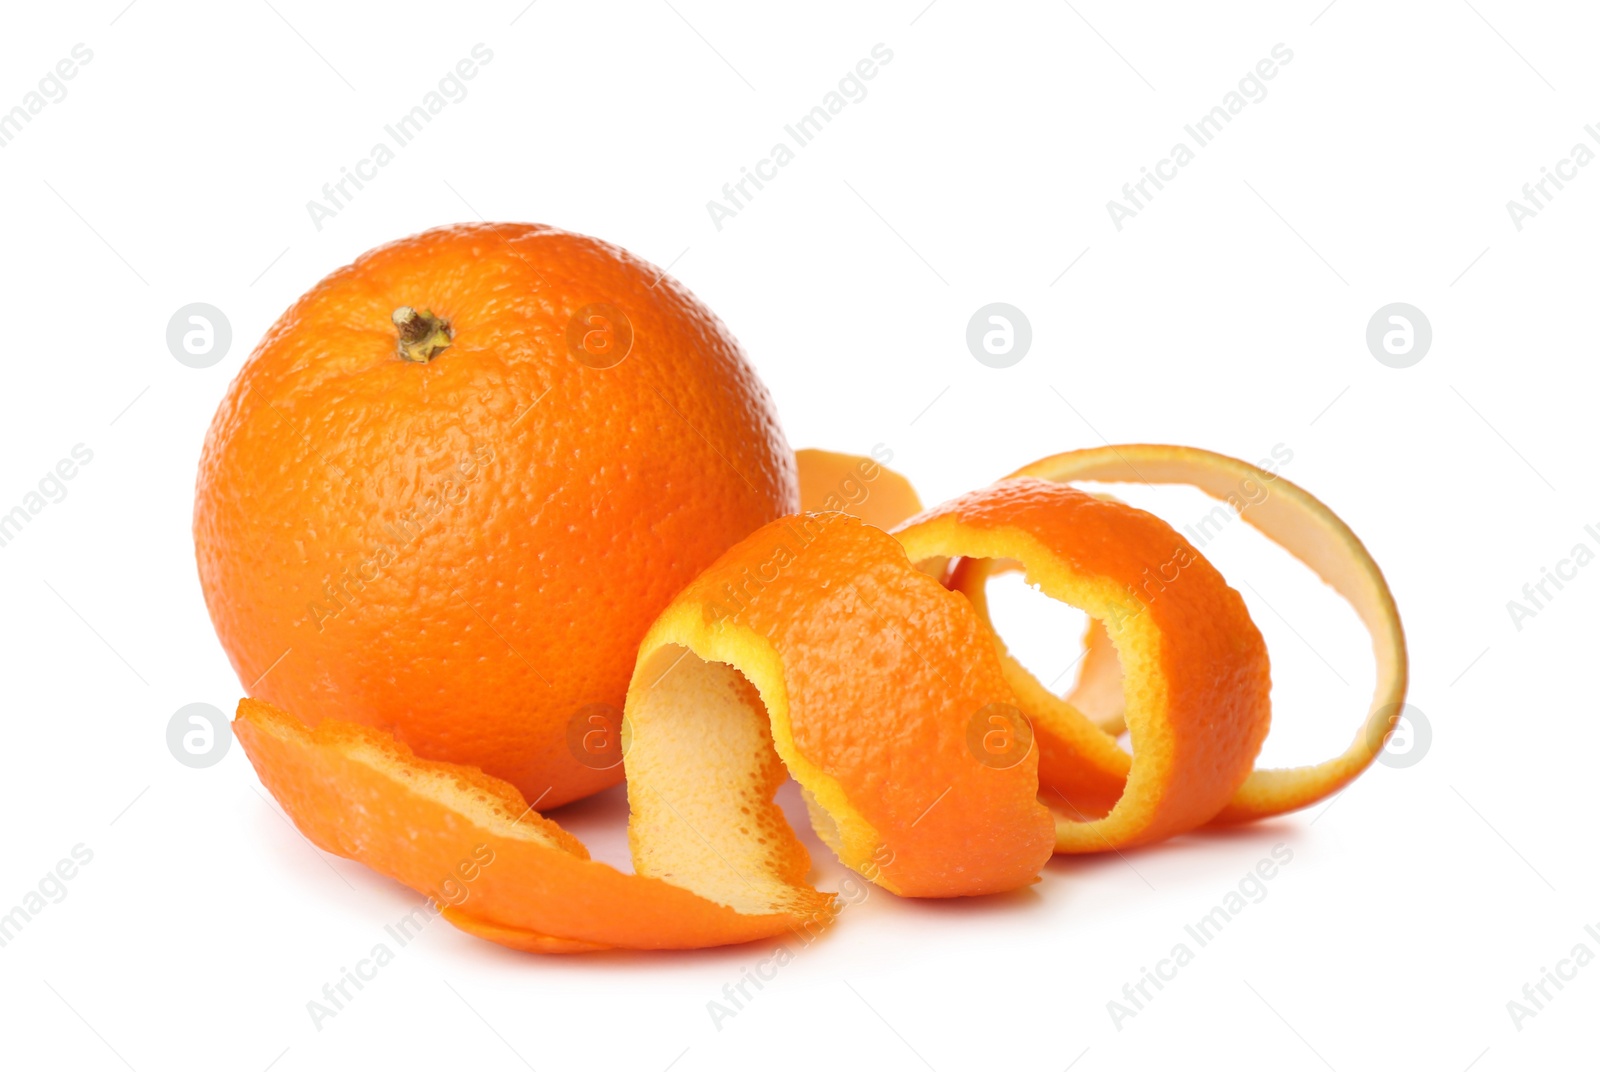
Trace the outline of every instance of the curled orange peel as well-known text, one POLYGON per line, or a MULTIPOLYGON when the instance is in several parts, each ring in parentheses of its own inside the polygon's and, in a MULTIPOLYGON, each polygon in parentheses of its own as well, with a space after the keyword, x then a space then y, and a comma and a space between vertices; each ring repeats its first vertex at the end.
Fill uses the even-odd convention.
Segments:
POLYGON ((472 768, 420 758, 386 732, 325 717, 313 728, 265 702, 242 700, 234 729, 263 783, 314 845, 358 861, 431 897, 454 926, 501 945, 533 952, 692 948, 819 932, 837 913, 835 898, 809 884, 810 856, 773 798, 788 776, 799 782, 813 828, 846 865, 888 890, 907 896, 960 896, 1008 891, 1034 882, 1052 851, 1088 852, 1148 843, 1210 822, 1243 821, 1302 807, 1340 788, 1372 761, 1396 718, 1405 689, 1405 646, 1391 595, 1361 543, 1324 505, 1287 481, 1232 458, 1180 447, 1124 446, 1048 457, 991 486, 922 513, 912 485, 874 459, 810 450, 799 457, 805 512, 767 525, 740 542, 678 594, 644 637, 626 700, 624 736, 634 874, 591 859, 578 839, 540 814, 509 784, 472 768), (1153 514, 1067 486, 1073 481, 1187 483, 1226 500, 1247 480, 1270 483, 1271 494, 1238 507, 1243 518, 1302 559, 1354 606, 1372 633, 1380 671, 1373 710, 1355 743, 1336 760, 1295 770, 1252 770, 1270 721, 1268 655, 1240 597, 1184 538, 1153 514), (1009 568, 1091 616, 1082 671, 1073 692, 1058 698, 1011 657, 989 623, 985 581, 1009 568), (1116 741, 1125 725, 1135 748, 1130 756, 1116 741))
MULTIPOLYGON (((1061 704, 1083 716, 1107 734, 1116 737, 1126 731, 1124 687, 1120 661, 1104 625, 1094 618, 1089 618, 1081 642, 1082 652, 1076 662, 1078 676, 1071 689, 1063 698, 1047 691, 1034 702, 1039 706, 1055 707, 1061 704)), ((1014 560, 986 559, 969 559, 961 564, 962 574, 953 585, 971 599, 985 623, 993 626, 987 595, 987 580, 1006 573, 1024 572, 1022 565, 1014 560)), ((1004 671, 1014 686, 1031 694, 1038 684, 1014 658, 996 633, 1004 671)))
MULTIPOLYGON (((1354 532, 1320 500, 1285 478, 1235 458, 1195 448, 1146 444, 1130 444, 1070 452, 1044 458, 1017 471, 1013 476, 1068 481, 1190 485, 1229 505, 1241 518, 1301 561, 1353 607, 1371 636, 1376 665, 1376 683, 1366 717, 1344 753, 1323 762, 1302 767, 1254 770, 1212 822, 1225 823, 1255 820, 1303 808, 1340 791, 1378 756, 1400 713, 1407 687, 1408 665, 1404 634, 1395 601, 1380 568, 1354 532)), ((1101 776, 1114 774, 1116 762, 1083 723, 1092 712, 1054 696, 1008 655, 1001 660, 1029 715, 1044 713, 1044 726, 1071 723, 1073 732, 1093 742, 1082 754, 1084 758, 1106 757, 1101 776)), ((953 586, 968 595, 987 624, 989 617, 982 589, 989 567, 977 567, 952 578, 953 586)), ((1101 705, 1100 727, 1108 736, 1118 729, 1101 705)), ((1097 665, 1096 687, 1111 676, 1103 662, 1097 665)), ((1084 674, 1097 654, 1091 634, 1084 674)))
MULTIPOLYGON (((970 493, 910 519, 895 531, 913 561, 954 558, 951 587, 962 592, 970 560, 1016 561, 1046 594, 1083 610, 1104 629, 1123 669, 1126 720, 1135 753, 1130 757, 1107 732, 1051 694, 1007 655, 1005 670, 1040 744, 1040 788, 1052 805, 1063 805, 1074 817, 1056 819, 1056 849, 1067 852, 1104 851, 1157 841, 1207 823, 1228 803, 1248 776, 1270 721, 1270 679, 1266 647, 1241 598, 1183 537, 1153 514, 1049 480, 1018 476, 970 493)), ((968 593, 982 611, 980 589, 968 593)))
POLYGON ((845 864, 893 892, 914 896, 952 896, 1000 892, 1031 883, 1052 851, 1052 820, 1036 797, 1036 753, 1021 747, 997 760, 972 747, 974 723, 988 733, 990 714, 1004 718, 1016 708, 993 646, 969 602, 911 565, 899 541, 851 516, 824 513, 803 515, 766 525, 689 584, 646 635, 626 705, 633 738, 625 756, 637 869, 725 897, 737 887, 718 857, 744 844, 733 832, 714 855, 696 846, 740 824, 738 801, 718 798, 716 784, 733 773, 687 774, 720 755, 720 742, 768 724, 776 752, 805 793, 815 830, 845 864), (677 802, 661 799, 657 789, 673 773, 682 785, 677 802), (684 825, 697 827, 702 838, 681 836, 684 825), (701 887, 707 876, 719 876, 719 887, 701 887))

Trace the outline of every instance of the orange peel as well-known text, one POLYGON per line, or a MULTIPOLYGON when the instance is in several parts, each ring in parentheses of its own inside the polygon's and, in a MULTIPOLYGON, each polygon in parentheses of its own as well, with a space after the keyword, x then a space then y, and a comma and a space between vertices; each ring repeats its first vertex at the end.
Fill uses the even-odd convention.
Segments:
POLYGON ((713 901, 658 879, 627 874, 591 858, 579 839, 533 811, 516 787, 473 768, 421 759, 386 732, 326 718, 313 729, 266 702, 243 699, 233 726, 264 785, 304 835, 322 850, 355 860, 434 899, 446 919, 464 930, 514 948, 537 952, 574 952, 609 948, 664 949, 730 944, 817 928, 832 918, 833 898, 792 884, 810 867, 805 849, 796 842, 773 854, 771 865, 796 893, 787 902, 743 910, 713 901), (475 860, 480 863, 469 879, 459 869, 475 860))
POLYGON ((880 448, 883 458, 811 449, 795 451, 799 477, 801 510, 805 512, 837 511, 847 513, 879 528, 888 529, 924 509, 919 496, 909 479, 884 465, 893 454, 880 448))
MULTIPOLYGON (((1240 597, 1186 539, 1153 514, 1055 482, 1020 476, 968 494, 912 518, 895 531, 913 561, 955 558, 951 587, 965 592, 963 574, 970 560, 1017 561, 1046 594, 1082 609, 1102 625, 1123 667, 1126 719, 1135 750, 1131 758, 1109 733, 1052 695, 1007 654, 1005 671, 1040 741, 1040 786, 1057 796, 1077 817, 1056 819, 1056 849, 1070 853, 1141 845, 1204 825, 1229 803, 1251 770, 1270 721, 1270 676, 1265 645, 1240 597)), ((981 590, 967 593, 981 611, 981 590)))
POLYGON ((515 786, 470 767, 427 760, 381 730, 325 717, 314 728, 263 701, 242 700, 234 729, 263 783, 309 840, 429 895, 457 928, 504 946, 539 953, 703 947, 817 932, 835 917, 837 901, 810 885, 811 857, 773 798, 787 777, 799 782, 813 828, 844 864, 895 894, 940 897, 991 894, 1032 884, 1052 852, 1088 852, 1145 844, 1211 823, 1251 820, 1302 807, 1340 789, 1373 761, 1398 716, 1406 685, 1406 646, 1391 592, 1361 542, 1327 507, 1293 484, 1239 460, 1190 448, 1136 445, 1056 454, 988 487, 923 512, 914 487, 876 458, 809 450, 796 454, 805 512, 767 524, 734 546, 677 594, 642 639, 627 696, 623 730, 633 874, 592 859, 577 838, 535 811, 515 786), (1183 483, 1234 503, 1241 517, 1295 555, 1353 605, 1372 635, 1379 673, 1372 709, 1353 745, 1324 764, 1282 770, 1253 769, 1271 719, 1267 649, 1238 594, 1185 538, 1153 514, 1070 486, 1071 481, 1183 483), (1054 695, 1010 655, 990 623, 985 584, 997 572, 1017 569, 1046 593, 1090 614, 1080 681, 1065 697, 1054 695), (1247 479, 1272 485, 1271 495, 1242 503, 1234 493, 1247 479), (1116 740, 1125 727, 1135 747, 1130 755, 1116 740))
POLYGON ((718 860, 705 852, 666 851, 649 847, 695 848, 689 839, 664 833, 699 814, 706 839, 712 826, 738 826, 740 815, 706 778, 683 779, 697 809, 689 816, 653 791, 668 771, 693 769, 722 737, 748 724, 768 724, 777 754, 805 792, 816 832, 844 863, 890 891, 913 896, 954 896, 1000 892, 1033 882, 1052 849, 1050 813, 1036 800, 1037 756, 1031 747, 998 763, 971 747, 972 727, 1015 711, 1015 700, 971 603, 912 566, 898 540, 850 516, 824 512, 771 523, 737 546, 681 592, 644 638, 627 708, 633 738, 625 756, 637 868, 699 889, 700 874, 718 872, 718 860), (721 701, 731 675, 753 687, 721 701))
MULTIPOLYGON (((1104 625, 1094 618, 1089 618, 1081 642, 1082 651, 1076 663, 1078 677, 1064 697, 1058 698, 1046 690, 1048 700, 1041 698, 1039 703, 1052 706, 1059 701, 1083 716, 1106 733, 1116 738, 1126 731, 1124 686, 1120 661, 1104 625)), ((956 588, 971 599, 985 623, 993 627, 986 588, 989 578, 1007 573, 1023 572, 1023 567, 1014 560, 968 559, 962 565, 962 573, 956 588)), ((1029 673, 1018 664, 1002 640, 998 644, 1004 670, 1014 687, 1032 692, 1029 673)))
MULTIPOLYGON (((1396 603, 1379 566, 1353 531, 1327 506, 1293 482, 1242 460, 1197 448, 1149 444, 1129 444, 1069 452, 1048 457, 1017 470, 1012 476, 1067 481, 1188 485, 1230 505, 1239 517, 1297 558, 1354 608, 1370 635, 1376 664, 1376 681, 1368 712, 1350 745, 1338 757, 1296 768, 1255 769, 1213 821, 1227 823, 1256 820, 1304 808, 1341 790, 1374 762, 1400 714, 1407 688, 1408 662, 1404 633, 1396 603)), ((1068 722, 1076 734, 1091 741, 1084 756, 1105 756, 1110 762, 1099 773, 1109 773, 1115 761, 1084 724, 1089 712, 1051 694, 1008 655, 1001 660, 1026 712, 1051 712, 1044 725, 1068 722)), ((986 623, 990 620, 982 590, 989 566, 952 578, 953 586, 967 594, 986 623)), ((1116 732, 1114 719, 1106 719, 1102 708, 1100 727, 1104 736, 1116 732)), ((1109 675, 1101 662, 1099 682, 1109 675)))

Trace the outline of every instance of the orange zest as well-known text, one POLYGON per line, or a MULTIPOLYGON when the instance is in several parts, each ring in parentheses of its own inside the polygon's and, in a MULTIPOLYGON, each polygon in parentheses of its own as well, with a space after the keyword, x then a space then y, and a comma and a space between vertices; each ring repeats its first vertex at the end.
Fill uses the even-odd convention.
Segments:
POLYGON ((1035 882, 1052 852, 1093 852, 1151 843, 1210 823, 1246 821, 1303 807, 1340 789, 1374 760, 1397 716, 1406 686, 1406 649, 1392 595, 1364 546, 1330 510, 1294 484, 1235 459, 1190 448, 1140 445, 1071 452, 1040 460, 993 485, 922 512, 912 485, 873 458, 804 450, 797 457, 803 512, 764 525, 730 548, 677 593, 642 637, 626 697, 622 733, 634 874, 591 860, 580 841, 532 808, 518 789, 471 766, 426 760, 382 730, 326 717, 313 727, 264 702, 242 700, 235 731, 265 785, 309 839, 431 896, 459 929, 528 952, 690 948, 821 931, 837 912, 832 896, 810 885, 811 857, 773 798, 787 778, 799 783, 814 831, 845 865, 898 896, 953 897, 1009 891, 1035 882), (1247 479, 1270 485, 1270 495, 1234 505, 1244 519, 1299 558, 1353 605, 1372 634, 1379 675, 1372 708, 1349 749, 1323 764, 1284 770, 1253 769, 1271 720, 1268 651, 1240 596, 1185 538, 1154 514, 1069 486, 1076 481, 1190 484, 1225 500, 1247 479), (1091 617, 1079 683, 1064 697, 1053 694, 1009 654, 990 624, 985 582, 1009 569, 1091 617))
MULTIPOLYGON (((1352 606, 1371 635, 1377 671, 1375 689, 1366 714, 1351 743, 1342 754, 1312 766, 1254 770, 1213 821, 1227 823, 1260 819, 1304 808, 1343 789, 1377 758, 1401 713, 1409 676, 1405 639, 1396 603, 1379 566, 1353 531, 1324 503, 1288 480, 1242 460, 1200 449, 1180 446, 1133 444, 1062 453, 1034 462, 1012 475, 1052 480, 1191 485, 1237 510, 1238 516, 1296 557, 1352 606), (1264 497, 1240 496, 1241 488, 1271 489, 1264 497)), ((1037 682, 1008 659, 1008 676, 1025 696, 1038 698, 1037 682)), ((956 581, 956 587, 974 598, 982 585, 977 574, 956 581)), ((1071 719, 1071 715, 1040 696, 1042 704, 1071 719)), ((981 597, 974 603, 988 621, 981 597)))

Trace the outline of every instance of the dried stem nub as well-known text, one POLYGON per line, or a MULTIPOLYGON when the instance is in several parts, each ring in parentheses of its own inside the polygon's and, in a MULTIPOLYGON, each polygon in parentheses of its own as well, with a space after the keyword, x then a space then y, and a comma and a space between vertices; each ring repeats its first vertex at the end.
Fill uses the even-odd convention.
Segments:
POLYGON ((391 318, 398 331, 397 353, 403 360, 420 363, 426 363, 450 346, 453 338, 449 322, 433 314, 431 310, 419 311, 409 306, 402 306, 394 310, 391 318))

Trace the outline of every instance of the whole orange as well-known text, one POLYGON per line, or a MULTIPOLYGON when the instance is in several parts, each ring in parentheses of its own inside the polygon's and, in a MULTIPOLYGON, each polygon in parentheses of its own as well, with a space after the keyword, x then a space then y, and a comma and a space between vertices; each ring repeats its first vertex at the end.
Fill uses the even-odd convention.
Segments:
POLYGON ((540 809, 580 797, 621 780, 619 722, 638 644, 652 621, 679 590, 741 537, 799 506, 795 464, 770 398, 727 328, 676 281, 611 244, 542 225, 481 224, 441 228, 375 249, 320 282, 280 317, 242 367, 212 422, 199 468, 193 529, 201 584, 219 638, 247 691, 312 723, 331 716, 391 731, 423 757, 472 765, 510 782, 540 809))

